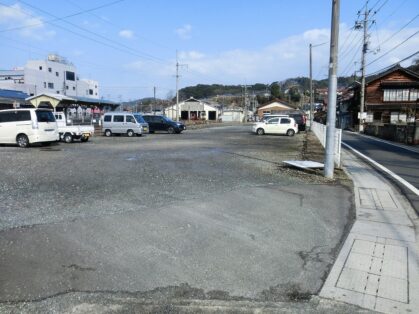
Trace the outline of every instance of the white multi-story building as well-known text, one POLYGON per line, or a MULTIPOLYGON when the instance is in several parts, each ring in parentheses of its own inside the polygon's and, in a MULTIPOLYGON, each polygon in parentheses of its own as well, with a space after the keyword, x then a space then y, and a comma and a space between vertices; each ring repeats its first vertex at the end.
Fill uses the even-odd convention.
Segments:
POLYGON ((49 54, 47 60, 32 60, 28 61, 24 68, 18 68, 11 70, 0 70, 0 89, 5 89, 21 91, 26 93, 31 96, 46 93, 62 94, 68 96, 85 97, 99 99, 99 86, 97 81, 88 79, 79 79, 77 72, 76 67, 65 59, 55 54, 49 54))

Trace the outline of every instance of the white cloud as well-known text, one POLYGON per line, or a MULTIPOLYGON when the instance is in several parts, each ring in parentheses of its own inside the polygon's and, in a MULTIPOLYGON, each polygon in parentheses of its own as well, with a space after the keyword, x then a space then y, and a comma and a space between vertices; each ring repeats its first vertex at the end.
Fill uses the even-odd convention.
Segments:
MULTIPOLYGON (((252 50, 238 49, 224 51, 217 54, 211 54, 196 50, 180 51, 178 55, 180 64, 188 64, 187 68, 181 68, 181 86, 195 85, 201 83, 239 84, 244 82, 253 83, 267 83, 292 77, 309 75, 309 44, 324 44, 313 48, 313 75, 315 79, 323 79, 327 77, 329 57, 329 43, 330 29, 313 29, 278 41, 267 46, 252 50)), ((349 76, 359 67, 362 31, 353 31, 343 23, 340 28, 340 44, 338 74, 349 76), (358 62, 355 67, 354 61, 358 62)), ((126 69, 141 72, 143 80, 159 82, 168 86, 174 85, 175 59, 166 64, 161 64, 145 61, 134 62, 125 66, 126 69)), ((405 29, 384 44, 383 41, 391 36, 398 28, 393 29, 378 29, 378 36, 373 32, 370 39, 370 46, 371 50, 379 44, 377 38, 380 38, 381 48, 380 52, 374 55, 372 51, 367 55, 367 64, 385 53, 419 29, 415 28, 405 29)), ((416 36, 387 55, 367 67, 367 73, 372 73, 396 62, 416 51, 419 44, 419 36, 416 36)))
POLYGON ((186 40, 191 38, 192 32, 192 27, 190 24, 186 24, 181 27, 176 29, 175 32, 181 39, 186 40))
POLYGON ((120 37, 122 37, 128 39, 132 39, 134 37, 134 33, 133 31, 128 29, 123 29, 125 30, 122 30, 118 33, 120 37))
POLYGON ((27 10, 23 10, 19 4, 15 4, 10 6, 0 6, 0 23, 4 28, 9 29, 14 29, 20 36, 40 40, 44 39, 49 38, 55 35, 55 31, 49 30, 46 29, 45 24, 40 16, 36 16, 32 13, 27 10))

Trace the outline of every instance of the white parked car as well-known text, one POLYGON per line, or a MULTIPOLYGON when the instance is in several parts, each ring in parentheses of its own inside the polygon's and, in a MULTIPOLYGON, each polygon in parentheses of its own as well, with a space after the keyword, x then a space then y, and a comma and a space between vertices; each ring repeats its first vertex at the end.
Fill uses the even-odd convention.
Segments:
POLYGON ((298 126, 294 119, 290 117, 273 117, 263 120, 265 121, 255 123, 252 128, 252 131, 258 135, 271 134, 282 134, 290 136, 294 136, 294 134, 298 133, 298 126))
POLYGON ((23 109, 16 109, 0 110, 0 144, 16 144, 20 147, 27 147, 33 143, 46 143, 57 142, 59 139, 58 127, 52 111, 47 109, 42 109, 27 108, 23 109))

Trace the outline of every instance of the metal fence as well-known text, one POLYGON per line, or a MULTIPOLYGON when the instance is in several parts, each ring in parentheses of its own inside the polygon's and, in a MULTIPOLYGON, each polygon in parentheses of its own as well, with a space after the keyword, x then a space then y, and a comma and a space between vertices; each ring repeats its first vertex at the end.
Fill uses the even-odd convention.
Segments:
MULTIPOLYGON (((341 165, 341 145, 342 133, 342 129, 340 129, 336 128, 335 133, 335 150, 334 157, 335 165, 338 167, 342 166, 341 165)), ((311 130, 317 137, 321 143, 324 148, 326 144, 326 125, 316 122, 313 121, 313 125, 311 126, 311 130)))

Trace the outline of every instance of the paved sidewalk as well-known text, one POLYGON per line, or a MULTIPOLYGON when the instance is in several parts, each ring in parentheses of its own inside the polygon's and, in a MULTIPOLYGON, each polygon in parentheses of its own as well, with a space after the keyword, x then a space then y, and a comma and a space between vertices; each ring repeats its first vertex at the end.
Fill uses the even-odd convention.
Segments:
POLYGON ((365 163, 347 151, 342 151, 344 166, 354 182, 356 213, 356 220, 322 289, 319 296, 358 305, 365 308, 387 313, 419 313, 419 261, 418 228, 419 220, 407 200, 394 188, 390 182, 365 163))

